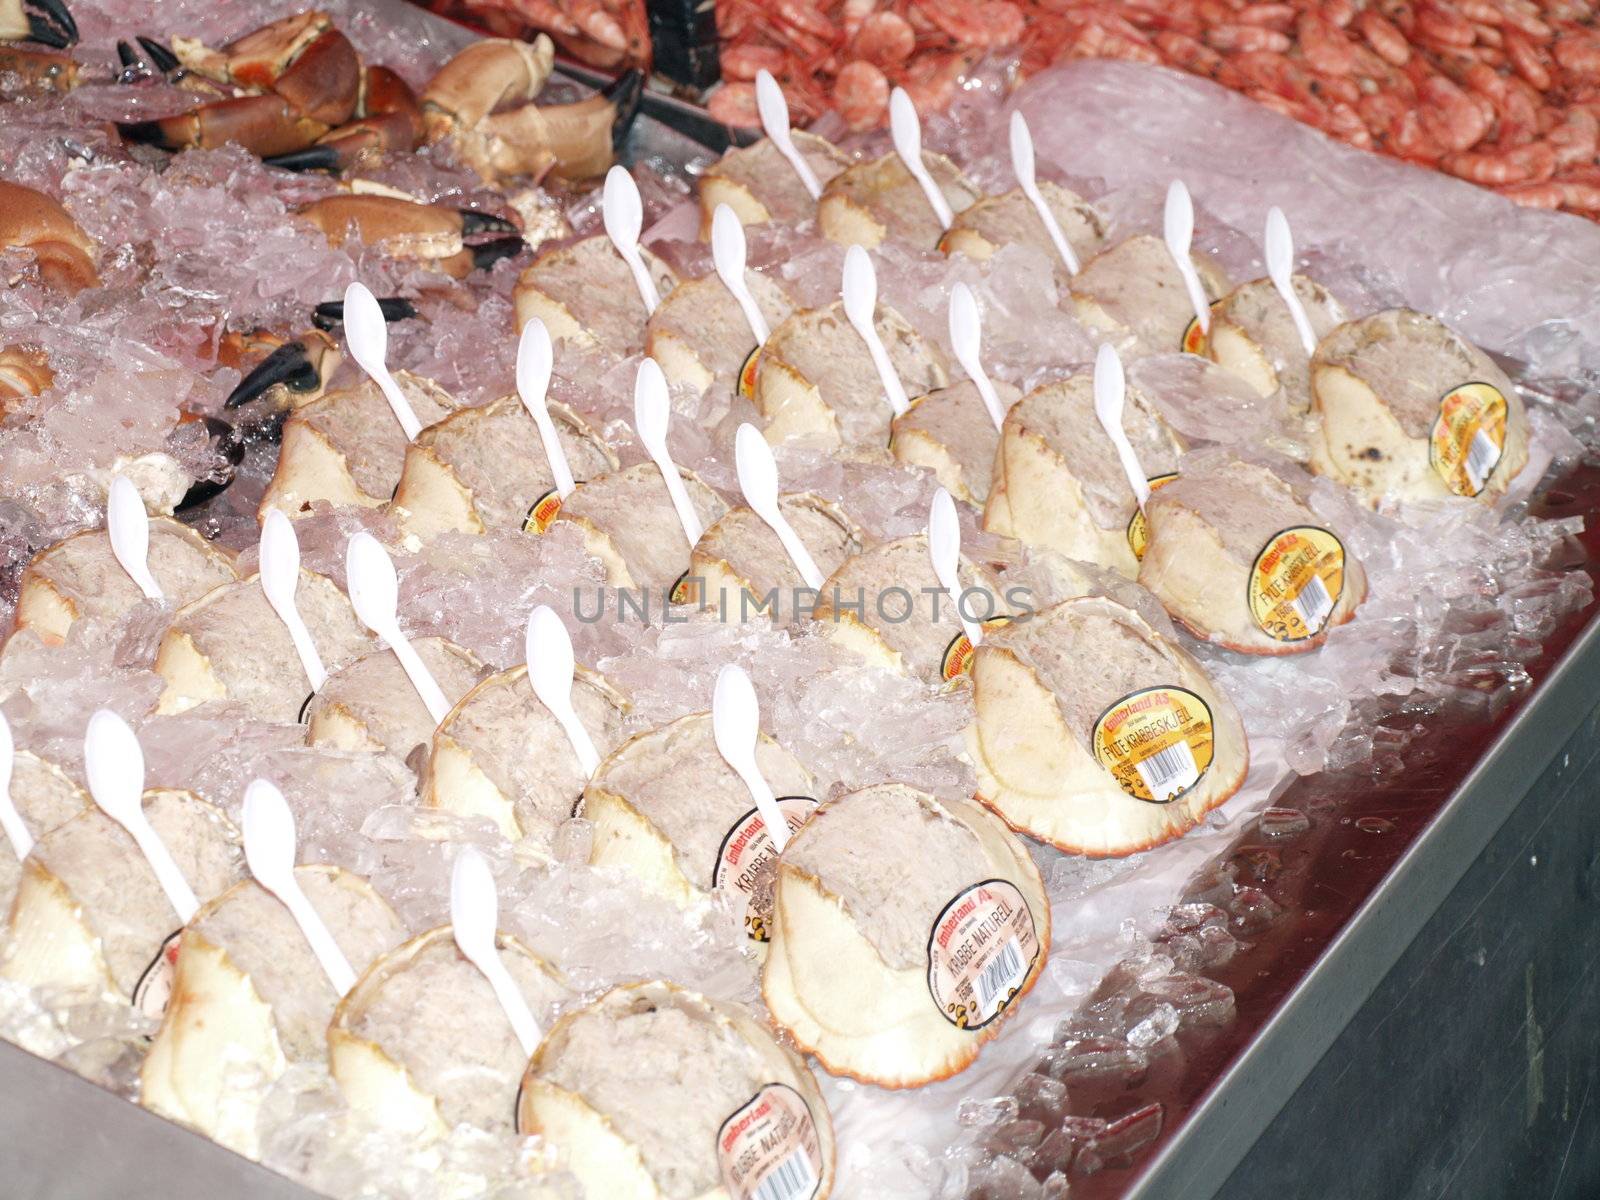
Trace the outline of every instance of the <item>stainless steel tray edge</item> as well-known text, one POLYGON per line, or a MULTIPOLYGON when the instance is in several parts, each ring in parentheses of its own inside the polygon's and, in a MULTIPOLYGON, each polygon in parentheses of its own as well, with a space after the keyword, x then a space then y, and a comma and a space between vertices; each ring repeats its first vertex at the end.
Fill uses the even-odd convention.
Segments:
POLYGON ((1192 1200, 1217 1195, 1230 1174, 1455 886, 1600 697, 1593 683, 1600 678, 1600 618, 1595 618, 1502 731, 1425 832, 1410 847, 1282 1005, 1186 1119, 1180 1131, 1156 1152, 1126 1200, 1192 1200))

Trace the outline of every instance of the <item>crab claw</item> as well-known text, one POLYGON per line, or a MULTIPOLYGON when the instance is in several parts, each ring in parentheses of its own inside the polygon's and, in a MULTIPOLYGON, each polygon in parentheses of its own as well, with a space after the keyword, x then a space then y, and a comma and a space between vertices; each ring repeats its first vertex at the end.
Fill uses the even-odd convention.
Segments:
POLYGON ((221 454, 228 466, 211 477, 196 481, 189 489, 175 507, 176 511, 182 511, 203 503, 226 489, 233 481, 238 466, 242 463, 246 445, 233 425, 215 416, 182 412, 179 418, 180 426, 196 421, 203 425, 208 439, 216 451, 221 454))
POLYGON ((225 400, 224 407, 231 410, 252 402, 279 388, 283 389, 284 407, 292 407, 319 396, 341 360, 341 355, 332 339, 322 332, 310 332, 300 338, 285 342, 272 351, 246 375, 225 400))
POLYGON ((332 130, 306 148, 266 158, 267 165, 295 171, 319 170, 337 172, 354 166, 392 150, 407 151, 415 148, 423 132, 422 112, 416 95, 395 72, 380 66, 365 68, 356 119, 332 130))
MULTIPOLYGON (((417 317, 417 311, 411 301, 403 297, 378 298, 379 309, 384 320, 389 323, 417 317)), ((312 322, 317 329, 328 331, 342 323, 344 303, 340 300, 327 302, 317 305, 313 311, 312 322)))
POLYGON ((65 49, 77 43, 79 32, 74 20, 62 0, 0 0, 0 40, 28 40, 56 49, 65 49))
POLYGON ((471 233, 517 229, 512 223, 478 212, 416 202, 389 196, 339 194, 320 199, 300 210, 299 215, 322 231, 332 245, 341 245, 352 232, 367 244, 377 246, 393 258, 418 260, 457 279, 524 248, 521 236, 509 236, 477 246, 468 246, 463 239, 471 233))
POLYGON ((471 256, 473 270, 486 270, 502 259, 513 257, 526 248, 526 243, 520 235, 499 238, 467 247, 466 252, 471 256))
POLYGON ((614 111, 611 124, 611 141, 613 152, 619 155, 642 105, 645 75, 637 68, 630 68, 600 90, 599 95, 610 103, 614 111))
POLYGON ((45 194, 21 185, 0 181, 0 248, 20 247, 33 250, 40 278, 46 285, 69 294, 100 283, 94 263, 94 244, 59 203, 45 194))
POLYGON ((175 53, 159 42, 146 36, 140 35, 136 39, 150 64, 161 74, 170 78, 181 73, 181 62, 175 53))

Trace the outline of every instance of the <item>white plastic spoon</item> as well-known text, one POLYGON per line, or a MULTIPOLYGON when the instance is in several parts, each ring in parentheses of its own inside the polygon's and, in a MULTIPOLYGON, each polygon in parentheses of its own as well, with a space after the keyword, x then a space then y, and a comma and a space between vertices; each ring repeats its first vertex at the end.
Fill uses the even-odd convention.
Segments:
POLYGON ((7 719, 0 712, 0 824, 18 860, 26 859, 33 846, 33 839, 11 797, 10 788, 14 767, 15 751, 13 738, 7 719))
POLYGON ((115 558, 146 598, 159 601, 165 598, 148 566, 149 518, 143 501, 133 483, 119 474, 113 477, 108 494, 107 513, 108 535, 115 558))
POLYGON ((795 146, 791 136, 790 116, 786 100, 779 85, 769 71, 764 68, 757 72, 756 83, 757 108, 763 128, 767 136, 794 170, 814 201, 821 196, 821 184, 814 171, 795 146))
POLYGON ((608 172, 603 190, 602 211, 604 227, 615 248, 630 268, 647 314, 653 315, 660 302, 659 293, 639 250, 639 240, 642 230, 643 211, 642 200, 636 183, 626 167, 616 164, 608 172))
POLYGON ((1270 278, 1289 310, 1305 352, 1309 356, 1315 354, 1317 341, 1308 316, 1292 282, 1294 252, 1291 232, 1286 216, 1278 206, 1272 206, 1267 214, 1264 238, 1265 257, 1270 278))
POLYGON ((781 852, 789 839, 789 830, 773 791, 760 772, 756 759, 756 752, 759 736, 759 703, 747 673, 738 664, 727 664, 721 668, 715 684, 712 709, 714 738, 721 757, 739 775, 749 792, 775 848, 781 852))
POLYGON ((981 362, 981 323, 976 301, 970 288, 964 283, 956 283, 952 289, 948 311, 949 333, 956 357, 976 386, 996 428, 1002 428, 1005 412, 999 397, 981 362))
POLYGON ((199 907, 199 901, 175 860, 150 823, 142 808, 146 764, 137 737, 121 717, 106 708, 92 714, 85 733, 85 772, 91 795, 99 807, 132 836, 151 867, 181 924, 187 925, 199 907))
POLYGON ((874 268, 866 250, 858 245, 851 245, 846 252, 843 269, 842 296, 847 318, 866 345, 889 403, 897 417, 909 409, 909 399, 877 332, 874 322, 877 299, 877 282, 874 268))
POLYGON ((398 580, 394 564, 387 550, 369 533, 362 531, 353 535, 348 542, 346 563, 348 594, 357 616, 396 656, 436 725, 442 722, 451 706, 429 670, 400 628, 397 620, 398 580))
POLYGON ((975 649, 982 643, 981 625, 964 615, 959 604, 962 591, 959 575, 959 565, 961 536, 959 522, 953 499, 945 488, 940 487, 935 491, 930 507, 927 535, 931 562, 936 576, 955 609, 958 620, 971 646, 975 649))
POLYGON ((804 544, 794 530, 779 506, 779 481, 771 448, 759 430, 748 422, 737 429, 735 444, 737 473, 741 490, 747 504, 774 532, 806 584, 811 590, 820 590, 824 583, 824 577, 804 544))
POLYGON ((948 229, 954 218, 952 210, 927 168, 922 156, 920 121, 913 102, 903 87, 897 87, 891 93, 889 107, 892 138, 896 151, 902 162, 921 188, 943 229, 948 229))
POLYGON ((763 346, 770 333, 770 328, 751 293, 745 276, 747 255, 746 241, 742 225, 730 207, 720 203, 713 214, 712 229, 712 246, 715 269, 719 277, 738 302, 758 344, 763 346))
POLYGON ((1123 426, 1126 386, 1123 366, 1115 348, 1104 342, 1098 351, 1094 369, 1093 384, 1095 411, 1099 422, 1114 446, 1139 508, 1143 510, 1150 495, 1150 487, 1123 426))
POLYGON ((487 861, 469 845, 460 851, 453 866, 450 893, 451 918, 454 938, 461 952, 487 979, 509 1021, 525 1055, 530 1058, 538 1049, 542 1036, 537 1020, 502 960, 497 947, 498 899, 495 883, 487 861))
POLYGON ((553 347, 547 328, 539 317, 532 317, 524 327, 519 342, 516 367, 516 381, 521 401, 536 424, 558 494, 564 501, 576 486, 567 459, 548 410, 547 393, 553 367, 553 347))
POLYGON ((561 725, 585 775, 592 777, 600 762, 600 754, 578 715, 571 699, 575 667, 574 653, 569 633, 560 617, 549 606, 539 605, 530 615, 525 634, 525 659, 530 685, 536 697, 561 725))
POLYGON ((408 441, 414 440, 423 426, 388 369, 386 363, 388 328, 376 299, 365 285, 355 281, 347 287, 344 297, 343 322, 346 345, 355 361, 380 388, 408 441))
POLYGON ((667 446, 667 432, 670 419, 670 401, 666 379, 658 363, 653 358, 646 357, 641 362, 636 376, 635 395, 635 429, 640 441, 661 473, 691 550, 703 534, 703 524, 694 509, 686 488, 667 446))
POLYGON ((295 874, 296 832, 293 815, 278 787, 259 777, 248 785, 243 802, 242 821, 245 856, 255 881, 285 904, 338 995, 342 998, 356 983, 356 974, 319 914, 304 893, 295 874))
POLYGON ((299 579, 300 553, 293 524, 281 510, 270 509, 264 521, 259 546, 259 578, 262 589, 269 603, 287 629, 313 692, 320 690, 328 674, 309 630, 297 609, 295 596, 299 579))
POLYGON ((1182 180, 1173 180, 1169 186, 1164 209, 1164 237, 1166 245, 1185 284, 1196 319, 1202 332, 1209 333, 1210 308, 1191 256, 1194 216, 1191 195, 1182 180))
POLYGON ((1013 164, 1021 189, 1034 207, 1070 274, 1076 275, 1081 268, 1077 257, 1037 184, 1035 168, 1034 146, 1029 127, 1021 111, 1014 111, 1010 123, 1010 146, 1013 164))

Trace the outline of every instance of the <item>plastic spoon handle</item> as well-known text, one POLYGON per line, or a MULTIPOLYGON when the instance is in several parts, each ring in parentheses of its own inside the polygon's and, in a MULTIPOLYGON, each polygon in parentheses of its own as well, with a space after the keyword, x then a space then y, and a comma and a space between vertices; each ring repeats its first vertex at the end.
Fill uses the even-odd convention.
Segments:
POLYGON ((136 488, 124 475, 113 476, 108 495, 107 526, 114 557, 147 599, 161 601, 164 597, 148 566, 149 520, 145 505, 136 488))
POLYGON ((737 430, 735 443, 737 471, 741 490, 748 505, 774 532, 809 589, 821 590, 824 578, 811 555, 781 510, 777 472, 771 448, 759 430, 745 422, 737 430))
POLYGON ((1080 269, 1079 260, 1037 184, 1035 169, 1034 145, 1029 127, 1021 111, 1014 111, 1010 123, 1010 146, 1014 168, 1021 188, 1040 218, 1056 250, 1068 269, 1069 274, 1076 275, 1080 269))
POLYGON ((257 779, 247 786, 243 804, 242 823, 247 864, 258 883, 282 902, 289 911, 338 995, 342 998, 356 983, 355 971, 304 892, 295 873, 296 837, 294 818, 281 792, 267 780, 257 779))
POLYGON ((558 495, 565 501, 576 485, 548 409, 547 394, 553 367, 553 347, 547 328, 539 317, 532 317, 524 327, 519 342, 516 369, 516 377, 519 395, 524 406, 536 424, 558 495))
POLYGON ((1164 212, 1164 238, 1170 254, 1185 284, 1196 319, 1202 332, 1209 333, 1210 319, 1210 308, 1191 256, 1194 217, 1192 201, 1186 185, 1180 180, 1173 180, 1168 189, 1164 212))
POLYGON ((636 183, 626 168, 618 164, 611 166, 605 181, 602 202, 602 211, 604 227, 615 248, 630 268, 648 316, 653 315, 660 302, 659 293, 639 250, 638 242, 642 231, 643 210, 641 197, 636 183))
POLYGON ((776 849, 781 852, 787 843, 789 831, 774 793, 759 769, 756 759, 756 750, 759 739, 759 703, 748 675, 737 664, 727 664, 720 670, 714 689, 712 714, 714 736, 720 755, 743 781, 776 849))
POLYGON ((953 499, 945 488, 939 487, 934 494, 930 509, 927 534, 931 561, 936 576, 955 609, 957 618, 971 645, 975 648, 981 644, 982 634, 980 625, 965 616, 960 607, 961 588, 959 576, 960 526, 953 499))
POLYGON ((344 298, 343 322, 346 344, 352 356, 367 375, 378 385, 409 442, 413 441, 422 428, 420 421, 388 369, 386 362, 388 329, 377 301, 365 285, 355 281, 347 287, 344 298))
POLYGON ((288 517, 279 509, 270 509, 264 521, 259 547, 259 579, 267 600, 286 628, 313 692, 320 690, 327 677, 327 671, 308 628, 298 611, 295 598, 299 577, 300 557, 297 536, 288 517))
POLYGON ((975 298, 966 283, 956 283, 952 289, 948 313, 949 333, 957 359, 975 385, 997 430, 1003 426, 1005 412, 997 392, 981 362, 981 323, 975 298))
POLYGON ((891 94, 889 105, 892 137, 896 151, 902 162, 921 188, 943 229, 948 229, 953 221, 954 215, 942 192, 930 174, 922 157, 920 121, 913 102, 904 88, 896 87, 891 94))
POLYGON ((358 617, 396 656, 436 725, 442 723, 451 706, 426 665, 400 629, 397 619, 398 581, 393 562, 385 548, 369 533, 362 531, 352 535, 347 545, 346 567, 349 596, 358 617))
POLYGON ((887 398, 897 417, 909 409, 909 399, 874 325, 877 294, 876 274, 867 251, 859 245, 852 245, 847 250, 844 261, 842 291, 846 314, 852 326, 865 343, 887 398))
POLYGON ((1102 344, 1097 354, 1093 379, 1095 410, 1102 427, 1112 442, 1139 508, 1143 509, 1150 496, 1149 484, 1123 427, 1126 385, 1123 367, 1119 356, 1111 344, 1102 344))
POLYGON ((541 605, 532 610, 525 633, 525 659, 530 685, 536 697, 561 725, 586 777, 592 777, 600 763, 600 756, 592 738, 579 717, 571 698, 575 667, 574 655, 569 633, 559 616, 547 606, 541 605))
POLYGON ((719 277, 738 302, 758 345, 763 345, 770 334, 770 327, 750 291, 746 277, 747 245, 742 225, 728 204, 719 204, 713 214, 712 231, 712 245, 715 268, 719 277))
POLYGON ((1305 353, 1310 356, 1315 354, 1317 343, 1308 315, 1293 285, 1293 247, 1292 236, 1287 218, 1278 206, 1269 209, 1266 220, 1264 240, 1268 271, 1273 283, 1289 310, 1305 353))
POLYGON ((91 716, 85 736, 85 771, 91 794, 101 809, 133 837, 182 925, 187 925, 199 907, 199 901, 175 860, 150 823, 142 808, 145 768, 142 750, 131 728, 116 713, 102 708, 91 716))
POLYGON ((11 797, 10 788, 13 775, 15 753, 13 737, 7 719, 0 712, 0 824, 18 860, 26 859, 32 848, 33 840, 11 797))
POLYGON ((472 847, 464 847, 453 865, 450 893, 453 933, 458 947, 489 982, 526 1056, 532 1058, 542 1039, 540 1027, 527 1002, 501 959, 497 946, 498 900, 495 883, 486 860, 472 847))
POLYGON ((660 471, 691 551, 704 532, 702 523, 694 508, 680 474, 671 456, 666 437, 670 418, 670 401, 665 377, 658 363, 652 358, 647 357, 641 361, 636 377, 635 394, 635 421, 636 431, 647 452, 660 471))
POLYGON ((756 91, 758 112, 766 135, 794 170, 814 201, 821 195, 821 183, 809 164, 795 146, 791 136, 790 116, 786 100, 779 85, 769 71, 764 68, 757 72, 756 91))

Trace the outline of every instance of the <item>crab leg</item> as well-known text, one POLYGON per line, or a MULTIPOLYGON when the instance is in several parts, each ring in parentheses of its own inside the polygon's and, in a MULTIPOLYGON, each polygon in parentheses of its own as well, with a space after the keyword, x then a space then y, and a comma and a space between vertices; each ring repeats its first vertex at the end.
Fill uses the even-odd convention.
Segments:
POLYGON ((476 211, 454 209, 377 195, 334 195, 315 202, 299 212, 326 235, 333 245, 341 245, 352 229, 362 241, 376 245, 394 257, 421 260, 457 279, 520 251, 524 244, 516 225, 504 219, 476 211), (463 239, 481 233, 496 233, 508 235, 480 245, 468 246, 463 239))

